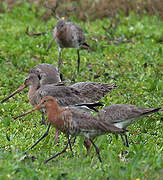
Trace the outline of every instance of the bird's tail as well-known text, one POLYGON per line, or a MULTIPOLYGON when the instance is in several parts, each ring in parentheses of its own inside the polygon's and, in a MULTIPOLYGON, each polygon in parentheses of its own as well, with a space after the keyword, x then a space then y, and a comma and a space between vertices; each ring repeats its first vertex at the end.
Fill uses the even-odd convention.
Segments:
POLYGON ((160 106, 159 108, 152 108, 148 111, 141 114, 143 115, 147 115, 151 114, 155 112, 157 112, 161 110, 162 111, 163 110, 160 106))
POLYGON ((120 134, 124 134, 128 131, 127 130, 119 128, 105 121, 100 121, 100 123, 99 124, 101 129, 103 129, 103 131, 110 133, 108 132, 112 133, 116 133, 115 134, 117 133, 120 134))
POLYGON ((89 51, 90 52, 94 51, 85 41, 84 43, 80 45, 81 50, 82 49, 85 49, 89 51))

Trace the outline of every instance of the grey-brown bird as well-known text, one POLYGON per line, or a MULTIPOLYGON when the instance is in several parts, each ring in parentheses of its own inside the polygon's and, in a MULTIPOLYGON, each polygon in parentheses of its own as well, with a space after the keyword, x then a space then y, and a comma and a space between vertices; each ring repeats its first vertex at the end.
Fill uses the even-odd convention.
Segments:
MULTIPOLYGON (((38 76, 36 74, 30 73, 28 77, 25 80, 24 85, 19 88, 10 95, 9 97, 5 98, 6 100, 22 90, 22 88, 29 87, 28 96, 29 101, 31 105, 35 106, 39 103, 40 103, 41 99, 46 96, 52 96, 56 98, 60 106, 78 105, 76 104, 84 105, 91 109, 96 110, 95 107, 98 106, 102 106, 102 103, 98 101, 116 87, 115 83, 110 84, 106 83, 87 82, 80 83, 83 84, 79 86, 75 86, 75 83, 74 86, 75 88, 72 87, 60 86, 60 84, 52 84, 40 85, 40 81, 38 76), (86 83, 87 84, 87 88, 81 88, 86 86, 83 85, 86 83)), ((44 109, 40 110, 42 114, 42 120, 41 124, 45 124, 44 109)), ((57 143, 58 139, 58 133, 57 131, 56 136, 55 143, 57 143)))
POLYGON ((71 87, 79 91, 80 91, 80 94, 81 92, 84 98, 86 96, 88 99, 89 97, 92 101, 96 101, 99 100, 107 94, 108 94, 109 90, 111 90, 117 87, 115 83, 107 84, 109 83, 94 82, 90 82, 86 81, 88 82, 78 82, 70 86, 71 87))
POLYGON ((49 45, 48 46, 47 51, 51 48, 53 41, 56 41, 59 47, 59 57, 58 68, 60 67, 61 63, 61 52, 63 48, 75 48, 77 51, 78 58, 77 61, 78 63, 77 70, 79 73, 80 62, 80 58, 79 49, 88 49, 90 48, 88 44, 85 41, 85 36, 83 31, 80 27, 76 25, 71 22, 68 22, 64 20, 59 19, 56 25, 56 26, 53 31, 53 38, 49 45))
MULTIPOLYGON (((30 91, 31 91, 28 96, 31 97, 31 93, 34 93, 34 89, 36 90, 38 88, 43 85, 50 84, 56 84, 61 83, 61 76, 60 72, 57 67, 50 64, 44 63, 34 66, 30 71, 29 70, 28 77, 26 79, 30 79, 33 73, 37 79, 36 84, 33 84, 33 88, 31 88, 30 91), (33 91, 31 90, 33 89, 33 91)), ((7 97, 2 100, 1 103, 5 102, 7 100, 13 96, 21 91, 28 86, 26 82, 22 85, 16 90, 7 97)), ((42 115, 42 119, 41 124, 45 124, 45 118, 44 113, 45 112, 41 111, 42 115)), ((56 135, 55 142, 56 144, 58 140, 58 131, 56 131, 56 135)), ((29 80, 25 80, 27 81, 29 80)), ((31 103, 31 100, 30 101, 31 103)))
MULTIPOLYGON (((94 90, 92 96, 87 95, 83 89, 80 93, 80 89, 77 89, 70 86, 68 87, 61 85, 61 86, 57 84, 49 84, 41 86, 40 86, 38 77, 34 74, 30 74, 26 79, 24 84, 26 87, 29 86, 28 97, 30 103, 34 106, 36 106, 39 102, 40 104, 41 99, 46 96, 51 96, 55 97, 60 106, 64 106, 80 104, 87 104, 88 107, 94 105, 101 105, 101 103, 99 103, 99 100, 103 97, 109 92, 117 86, 113 83, 112 84, 102 83, 100 84, 103 84, 103 91, 97 95, 97 93, 96 95, 97 90, 94 90)), ((88 90, 90 89, 85 89, 86 92, 90 91, 88 90)))
MULTIPOLYGON (((52 84, 40 85, 40 81, 38 76, 36 74, 30 73, 28 77, 25 79, 24 83, 23 88, 28 87, 29 87, 28 96, 29 102, 34 106, 36 106, 39 102, 40 104, 41 99, 46 96, 52 96, 56 98, 60 106, 66 106, 80 104, 87 104, 88 107, 91 106, 95 104, 98 105, 102 105, 99 102, 100 99, 109 93, 112 89, 116 88, 116 84, 114 83, 109 84, 107 83, 89 82, 85 82, 75 83, 74 85, 70 86, 67 87, 59 84, 52 84), (81 84, 80 85, 80 86, 77 85, 81 84)), ((21 89, 22 88, 18 88, 18 90, 17 90, 9 96, 10 97, 21 89)))
MULTIPOLYGON (((98 112, 98 116, 103 122, 103 120, 115 126, 116 127, 126 130, 127 127, 143 117, 159 111, 162 108, 152 108, 138 107, 134 105, 122 104, 117 104, 109 106, 108 106, 102 109, 98 112)), ((91 142, 85 140, 85 143, 88 153, 90 152, 90 148, 91 142)), ((122 134, 121 136, 122 140, 124 144, 124 145, 129 146, 128 139, 127 141, 127 136, 125 133, 125 138, 126 142, 124 141, 123 136, 122 134)))
POLYGON ((125 130, 116 127, 101 119, 100 120, 90 112, 86 111, 85 110, 78 107, 68 107, 60 108, 57 102, 53 97, 49 96, 45 97, 44 97, 38 105, 30 111, 22 114, 22 115, 21 115, 17 117, 22 117, 23 115, 28 114, 32 112, 33 111, 38 110, 43 107, 46 108, 46 111, 49 122, 50 123, 47 130, 43 136, 31 147, 26 151, 26 152, 31 149, 39 143, 42 139, 48 135, 48 133, 51 124, 57 129, 63 132, 68 138, 68 143, 67 143, 65 148, 59 153, 46 160, 44 163, 46 163, 50 160, 65 152, 69 144, 72 152, 72 149, 69 137, 70 136, 76 137, 77 136, 83 136, 89 139, 89 140, 93 145, 94 146, 100 162, 102 162, 99 149, 98 148, 94 143, 92 139, 92 137, 98 136, 103 134, 112 133, 116 133, 125 134, 125 130))
MULTIPOLYGON (((35 75, 39 81, 39 87, 43 85, 49 84, 53 84, 60 83, 61 81, 60 75, 61 76, 60 72, 57 67, 50 64, 44 63, 41 64, 39 64, 35 66, 29 71, 27 79, 28 79, 28 76, 29 78, 31 74, 35 74, 35 75)), ((1 99, 1 103, 2 103, 6 101, 13 96, 18 93, 26 87, 25 83, 22 85, 16 90, 7 97, 2 100, 1 99)))

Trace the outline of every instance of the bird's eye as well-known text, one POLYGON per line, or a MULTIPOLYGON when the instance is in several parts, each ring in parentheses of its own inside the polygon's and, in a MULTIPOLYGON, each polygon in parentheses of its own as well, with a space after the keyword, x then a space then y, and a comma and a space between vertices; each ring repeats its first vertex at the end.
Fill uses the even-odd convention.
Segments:
POLYGON ((42 100, 42 103, 45 103, 46 101, 47 100, 42 100))
POLYGON ((38 78, 40 81, 41 79, 41 75, 39 73, 38 78))

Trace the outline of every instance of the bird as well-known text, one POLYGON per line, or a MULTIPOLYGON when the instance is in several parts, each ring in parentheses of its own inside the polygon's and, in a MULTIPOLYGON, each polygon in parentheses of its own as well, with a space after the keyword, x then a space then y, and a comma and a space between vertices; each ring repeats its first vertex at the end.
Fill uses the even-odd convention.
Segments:
MULTIPOLYGON (((138 120, 146 116, 156 112, 160 111, 161 108, 151 108, 139 107, 134 105, 124 104, 115 104, 106 107, 100 110, 99 109, 98 115, 99 119, 103 120, 115 126, 116 127, 126 130, 128 126, 129 126, 134 123, 138 120)), ((84 142, 85 145, 88 153, 90 152, 90 148, 91 142, 90 143, 88 139, 85 139, 84 142)), ((127 139, 127 135, 125 133, 125 138, 126 142, 124 141, 123 136, 122 134, 121 136, 122 140, 125 146, 129 147, 129 144, 127 139)))
MULTIPOLYGON (((28 76, 25 78, 27 79, 31 77, 33 73, 35 75, 39 81, 39 83, 38 81, 39 87, 43 85, 50 84, 61 84, 61 74, 59 70, 56 66, 46 63, 43 63, 36 65, 30 69, 29 73, 28 71, 28 76)), ((25 82, 23 85, 22 85, 16 90, 7 97, 2 100, 1 103, 5 102, 6 101, 11 97, 18 93, 22 90, 27 87, 25 82)), ((42 114, 42 118, 41 125, 44 124, 45 124, 45 119, 43 111, 42 114)), ((58 140, 58 131, 56 131, 56 135, 55 142, 56 144, 58 140)))
POLYGON ((40 142, 43 138, 47 136, 51 125, 52 125, 57 129, 66 134, 67 138, 68 138, 68 142, 63 150, 57 154, 56 154, 45 161, 43 162, 45 163, 65 152, 69 145, 72 152, 72 149, 70 141, 71 137, 82 136, 88 138, 95 148, 99 160, 102 164, 102 160, 99 149, 95 144, 92 139, 92 137, 97 136, 98 136, 109 133, 114 133, 125 134, 126 131, 122 129, 116 127, 103 120, 98 118, 99 117, 92 114, 92 113, 76 106, 72 107, 66 106, 68 107, 59 107, 59 106, 55 98, 51 96, 45 96, 38 105, 31 110, 20 115, 14 118, 15 119, 16 119, 30 113, 43 107, 46 108, 46 111, 49 122, 48 128, 47 129, 43 136, 32 146, 25 152, 25 154, 40 142))
MULTIPOLYGON (((80 82, 81 84, 80 86, 76 86, 75 84, 71 86, 66 86, 58 84, 50 84, 42 85, 41 87, 39 77, 35 74, 31 72, 25 80, 22 88, 29 87, 28 96, 29 101, 31 105, 35 106, 40 102, 43 97, 48 96, 52 96, 56 98, 59 105, 64 106, 79 104, 86 104, 88 107, 95 104, 96 105, 102 105, 99 101, 100 99, 106 95, 113 89, 117 87, 115 83, 108 83, 88 82, 80 82), (85 83, 87 86, 87 88, 82 88, 82 86, 85 87, 85 83), (92 92, 91 93, 91 94, 88 93, 92 92)), ((21 85, 15 92, 8 96, 10 97, 5 98, 5 100, 9 99, 12 95, 17 93, 18 92, 19 92, 22 87, 21 85)))
MULTIPOLYGON (((91 109, 95 111, 98 111, 94 108, 97 106, 102 106, 103 104, 98 101, 113 89, 117 87, 115 83, 108 84, 110 83, 84 82, 80 84, 84 85, 85 83, 87 84, 87 88, 83 89, 81 85, 77 87, 77 85, 75 88, 71 87, 72 86, 68 87, 58 84, 48 84, 40 86, 40 82, 39 78, 36 74, 32 73, 30 73, 28 77, 25 80, 23 86, 20 87, 5 99, 7 99, 11 97, 15 94, 19 92, 20 92, 21 89, 29 86, 28 97, 29 101, 32 106, 35 106, 40 103, 41 99, 46 96, 52 96, 56 98, 60 106, 78 105, 82 106, 86 106, 91 109), (99 93, 99 89, 101 90, 99 93), (81 93, 80 91, 81 88, 81 93)), ((42 114, 42 119, 41 124, 45 124, 45 115, 44 117, 45 112, 44 109, 39 110, 42 114)), ((58 130, 56 133, 55 143, 59 142, 58 141, 58 130)))
MULTIPOLYGON (((34 74, 38 77, 39 81, 39 86, 45 85, 47 84, 51 84, 60 83, 61 81, 60 75, 61 76, 60 72, 57 67, 50 64, 44 63, 41 64, 39 64, 33 67, 28 73, 28 77, 30 77, 30 74, 34 74)), ((6 101, 13 96, 22 90, 26 87, 25 84, 24 84, 20 86, 17 90, 12 93, 7 97, 2 100, 1 99, 1 103, 2 103, 6 101)))
POLYGON ((53 30, 53 37, 49 45, 48 46, 47 51, 50 49, 54 41, 58 44, 59 48, 59 55, 58 68, 60 68, 61 62, 61 52, 63 48, 75 48, 77 51, 78 58, 77 61, 78 65, 77 66, 77 72, 79 73, 80 62, 80 58, 79 49, 90 49, 90 47, 85 41, 85 36, 83 30, 78 26, 71 22, 66 21, 61 19, 59 19, 56 24, 56 26, 53 30))

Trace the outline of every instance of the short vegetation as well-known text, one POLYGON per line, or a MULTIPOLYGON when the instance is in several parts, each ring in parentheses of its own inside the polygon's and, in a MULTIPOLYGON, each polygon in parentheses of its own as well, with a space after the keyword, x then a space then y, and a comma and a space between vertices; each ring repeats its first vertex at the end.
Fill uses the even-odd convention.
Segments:
MULTIPOLYGON (((93 147, 89 156, 86 155, 86 150, 83 146, 83 138, 78 137, 73 149, 74 153, 73 158, 70 149, 63 155, 51 161, 47 165, 42 164, 43 161, 57 152, 61 151, 66 142, 65 136, 60 133, 58 146, 54 144, 55 128, 51 129, 48 137, 47 137, 28 153, 28 158, 24 158, 23 152, 37 140, 45 131, 45 127, 40 125, 41 115, 38 111, 16 120, 12 118, 33 107, 28 102, 27 93, 27 89, 0 105, 0 179, 4 180, 9 179, 37 179, 42 180, 46 179, 91 180, 121 180, 160 180, 163 175, 162 167, 163 163, 162 124, 163 119, 161 113, 156 113, 137 122, 129 127, 128 131, 130 147, 125 147, 121 140, 112 135, 105 135, 97 138, 95 141, 100 150, 103 161, 104 173, 93 147)), ((63 80, 75 82, 82 81, 91 81, 111 83, 115 82, 118 87, 101 100, 105 106, 113 104, 132 104, 145 107, 158 107, 163 106, 163 44, 163 22, 156 16, 149 16, 145 14, 141 16, 131 12, 126 18, 123 13, 119 13, 115 18, 106 18, 83 22, 78 20, 78 18, 72 15, 68 20, 73 21, 83 29, 86 35, 87 42, 92 48, 91 53, 84 50, 80 51, 81 59, 81 66, 79 75, 76 71, 77 62, 76 61, 77 57, 75 49, 64 49, 62 55, 62 62, 61 71, 63 75, 63 80)), ((35 65, 44 62, 58 66, 58 48, 55 42, 48 53, 46 49, 52 37, 51 31, 58 20, 53 17, 44 22, 41 18, 46 9, 42 9, 36 13, 36 7, 25 3, 19 6, 15 6, 11 11, 6 10, 4 5, 5 13, 0 13, 0 100, 8 95, 22 84, 28 72, 35 65), (32 37, 24 33, 29 25, 29 32, 47 32, 43 36, 32 37)))

